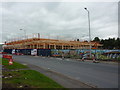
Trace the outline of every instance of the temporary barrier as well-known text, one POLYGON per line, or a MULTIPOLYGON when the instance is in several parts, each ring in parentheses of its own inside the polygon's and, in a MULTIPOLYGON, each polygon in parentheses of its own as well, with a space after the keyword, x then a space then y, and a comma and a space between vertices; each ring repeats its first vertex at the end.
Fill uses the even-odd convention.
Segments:
POLYGON ((6 56, 7 55, 2 55, 2 58, 5 58, 6 56))
POLYGON ((51 49, 38 49, 37 51, 37 55, 40 56, 51 56, 51 49))
POLYGON ((3 58, 12 59, 12 56, 10 55, 3 55, 3 58))
POLYGON ((9 60, 9 65, 12 65, 13 64, 13 60, 12 55, 3 55, 2 58, 5 58, 9 60))

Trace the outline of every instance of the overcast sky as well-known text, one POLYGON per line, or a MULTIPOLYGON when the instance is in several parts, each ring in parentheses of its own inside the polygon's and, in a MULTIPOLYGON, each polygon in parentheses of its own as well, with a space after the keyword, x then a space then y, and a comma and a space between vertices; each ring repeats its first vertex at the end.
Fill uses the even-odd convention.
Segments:
POLYGON ((2 32, 1 30, 0 34, 2 34, 2 41, 0 41, 0 42, 4 42, 6 40, 13 38, 24 36, 24 31, 20 31, 20 29, 22 29, 26 30, 27 35, 29 35, 33 33, 40 33, 41 38, 47 38, 64 39, 69 40, 73 39, 73 40, 78 38, 81 40, 88 40, 88 32, 89 34, 88 25, 88 14, 84 7, 87 7, 90 12, 91 28, 91 33, 92 39, 95 37, 103 38, 103 39, 111 37, 111 38, 116 37, 114 38, 118 37, 118 3, 116 2, 44 2, 46 3, 40 2, 20 2, 22 3, 16 2, 5 2, 0 4, 0 8, 2 13, 0 13, 0 15, 2 18, 2 25, 0 25, 0 29, 2 26, 2 32))

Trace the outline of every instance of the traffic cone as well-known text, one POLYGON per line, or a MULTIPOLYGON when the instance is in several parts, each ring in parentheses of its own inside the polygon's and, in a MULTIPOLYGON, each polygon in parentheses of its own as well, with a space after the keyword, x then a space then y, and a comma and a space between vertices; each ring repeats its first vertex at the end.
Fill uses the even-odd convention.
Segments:
POLYGON ((13 59, 9 59, 9 65, 12 65, 13 63, 13 59))

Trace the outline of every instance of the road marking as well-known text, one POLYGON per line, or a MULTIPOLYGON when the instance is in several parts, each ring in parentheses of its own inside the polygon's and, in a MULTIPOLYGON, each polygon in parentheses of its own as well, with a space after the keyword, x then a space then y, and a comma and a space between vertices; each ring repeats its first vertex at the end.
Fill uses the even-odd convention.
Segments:
POLYGON ((71 61, 68 59, 66 59, 66 61, 71 61))
POLYGON ((55 59, 62 60, 61 58, 57 58, 55 59))
POLYGON ((24 63, 23 63, 23 65, 28 65, 24 63))

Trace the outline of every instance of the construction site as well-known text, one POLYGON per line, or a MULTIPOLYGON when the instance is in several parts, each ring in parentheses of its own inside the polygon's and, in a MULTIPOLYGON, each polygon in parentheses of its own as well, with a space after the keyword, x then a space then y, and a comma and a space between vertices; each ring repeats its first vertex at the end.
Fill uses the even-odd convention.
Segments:
POLYGON ((5 43, 4 48, 5 49, 89 49, 90 47, 91 44, 91 48, 98 48, 102 46, 102 45, 96 42, 88 42, 74 41, 62 40, 52 39, 48 39, 37 37, 32 37, 34 38, 29 38, 21 40, 17 40, 8 42, 5 43))
POLYGON ((97 42, 80 41, 74 40, 66 40, 54 39, 50 39, 42 38, 41 39, 40 34, 36 34, 36 37, 34 36, 30 38, 28 37, 21 39, 18 40, 16 39, 10 41, 6 41, 3 47, 3 52, 10 53, 8 54, 26 55, 30 55, 47 56, 52 56, 63 57, 61 56, 67 57, 74 58, 72 57, 77 58, 82 58, 84 55, 86 58, 90 57, 90 53, 100 59, 103 58, 110 59, 116 57, 114 58, 118 58, 120 54, 119 55, 119 50, 103 50, 102 48, 102 44, 101 44, 97 42), (112 52, 117 52, 115 53, 110 53, 112 52))
POLYGON ((32 36, 34 37, 28 38, 29 37, 20 40, 19 38, 19 40, 15 39, 10 41, 6 41, 4 47, 3 45, 4 52, 11 54, 19 54, 30 55, 47 56, 56 56, 63 57, 61 56, 72 57, 77 57, 82 58, 83 53, 88 53, 86 54, 89 58, 90 48, 92 53, 95 53, 95 50, 100 48, 103 46, 97 42, 80 41, 74 40, 65 40, 55 39, 51 39, 41 38, 39 32, 36 37, 32 36))

